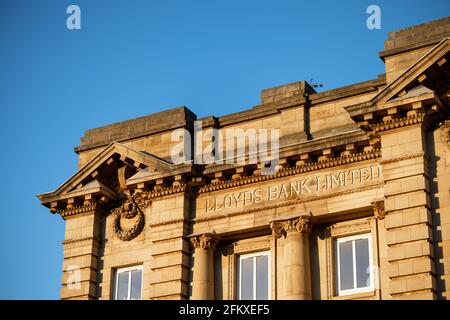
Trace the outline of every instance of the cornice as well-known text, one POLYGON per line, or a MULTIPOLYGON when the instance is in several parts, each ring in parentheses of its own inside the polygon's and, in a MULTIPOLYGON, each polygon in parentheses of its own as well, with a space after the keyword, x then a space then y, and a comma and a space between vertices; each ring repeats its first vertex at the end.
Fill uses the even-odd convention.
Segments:
POLYGON ((368 152, 364 152, 347 156, 332 158, 323 161, 311 163, 307 163, 298 167, 280 169, 276 174, 272 175, 255 174, 250 176, 241 177, 236 179, 223 181, 214 183, 200 187, 198 191, 199 194, 235 187, 246 185, 259 182, 271 180, 283 177, 295 175, 303 173, 310 172, 333 167, 367 160, 376 159, 381 157, 381 149, 377 149, 368 152))
POLYGON ((60 215, 65 219, 65 218, 70 216, 89 212, 93 212, 96 210, 97 204, 95 203, 90 203, 85 205, 79 206, 75 206, 69 207, 59 211, 60 215))
POLYGON ((392 119, 371 125, 371 126, 375 132, 380 132, 388 130, 407 126, 421 123, 423 122, 425 117, 425 113, 419 113, 411 115, 405 117, 392 119))

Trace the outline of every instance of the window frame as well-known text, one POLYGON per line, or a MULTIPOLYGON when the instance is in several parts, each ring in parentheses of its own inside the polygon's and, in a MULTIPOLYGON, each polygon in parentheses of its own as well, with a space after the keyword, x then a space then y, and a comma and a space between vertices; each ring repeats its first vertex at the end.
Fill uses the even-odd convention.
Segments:
POLYGON ((133 265, 135 266, 131 266, 122 268, 116 268, 115 271, 115 275, 114 280, 115 278, 114 287, 114 300, 119 300, 117 299, 118 289, 118 282, 119 274, 127 272, 129 273, 128 278, 128 286, 127 299, 125 300, 132 300, 130 299, 131 293, 131 277, 132 271, 136 270, 140 270, 141 272, 141 285, 140 296, 140 300, 142 300, 142 296, 143 286, 142 287, 143 281, 143 265, 133 265))
POLYGON ((241 273, 242 275, 242 259, 253 258, 253 299, 250 300, 256 300, 256 257, 261 256, 267 256, 268 272, 267 278, 268 284, 267 290, 268 292, 267 300, 271 299, 271 250, 264 250, 266 251, 261 251, 245 254, 239 254, 237 257, 238 262, 237 275, 238 280, 237 283, 238 286, 237 291, 237 299, 241 301, 242 278, 241 273))
POLYGON ((360 234, 335 238, 335 254, 336 268, 335 277, 336 281, 335 283, 337 296, 346 296, 360 293, 364 293, 374 291, 374 281, 375 281, 373 268, 374 264, 373 252, 372 243, 372 233, 363 233, 360 234), (361 239, 368 239, 368 245, 369 267, 369 276, 370 284, 371 285, 359 288, 355 287, 351 289, 341 290, 340 287, 340 251, 339 244, 345 242, 352 241, 353 275, 354 286, 358 285, 357 284, 356 277, 356 258, 355 241, 361 239))

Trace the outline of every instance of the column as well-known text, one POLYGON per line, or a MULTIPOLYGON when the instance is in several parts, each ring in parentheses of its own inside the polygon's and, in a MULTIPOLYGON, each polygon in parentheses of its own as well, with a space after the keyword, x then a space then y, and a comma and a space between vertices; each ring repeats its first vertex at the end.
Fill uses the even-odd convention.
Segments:
POLYGON ((210 300, 214 299, 214 251, 218 243, 218 239, 215 233, 206 233, 201 235, 191 237, 191 243, 195 249, 193 267, 192 293, 191 298, 193 300, 210 300))
POLYGON ((311 221, 309 215, 303 215, 282 219, 277 219, 271 220, 270 225, 274 236, 281 239, 284 243, 284 269, 281 270, 284 274, 284 294, 280 295, 282 300, 307 300, 311 299, 311 276, 309 250, 309 235, 311 228, 311 221))

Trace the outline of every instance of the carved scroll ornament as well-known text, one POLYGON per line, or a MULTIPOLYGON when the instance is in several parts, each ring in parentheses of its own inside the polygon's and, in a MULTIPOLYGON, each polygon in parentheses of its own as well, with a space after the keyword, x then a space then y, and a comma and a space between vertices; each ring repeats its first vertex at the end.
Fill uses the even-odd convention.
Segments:
POLYGON ((386 214, 385 210, 384 201, 373 201, 372 204, 374 215, 377 219, 382 220, 385 218, 386 214))
POLYGON ((287 233, 293 231, 303 233, 310 233, 312 224, 310 215, 304 215, 298 217, 280 220, 272 220, 270 223, 270 228, 271 226, 273 236, 277 238, 286 237, 287 233))
POLYGON ((190 240, 192 244, 195 249, 204 249, 206 250, 211 249, 215 249, 219 241, 219 239, 217 235, 216 235, 214 231, 213 233, 207 233, 197 236, 192 237, 190 240))

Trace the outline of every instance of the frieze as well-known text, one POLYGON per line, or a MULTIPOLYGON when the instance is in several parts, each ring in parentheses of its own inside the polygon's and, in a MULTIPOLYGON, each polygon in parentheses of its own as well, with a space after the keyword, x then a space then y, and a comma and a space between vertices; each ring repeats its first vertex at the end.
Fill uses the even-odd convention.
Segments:
POLYGON ((381 167, 377 164, 373 164, 362 167, 346 170, 342 170, 329 173, 323 173, 292 179, 287 182, 267 185, 241 191, 233 192, 222 195, 207 197, 204 200, 204 214, 215 213, 229 209, 240 208, 283 200, 287 200, 297 198, 306 198, 313 195, 322 197, 331 192, 338 192, 342 189, 348 189, 352 187, 358 187, 381 179, 381 167))
POLYGON ((319 200, 323 200, 339 196, 382 188, 384 186, 384 182, 371 185, 360 188, 348 190, 320 196, 313 196, 308 198, 302 199, 297 199, 289 200, 269 205, 264 205, 242 210, 235 211, 230 213, 219 213, 217 214, 204 216, 192 219, 194 223, 200 223, 200 222, 216 220, 226 218, 242 215, 249 214, 266 210, 269 210, 311 202, 319 200))

